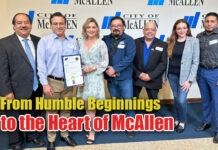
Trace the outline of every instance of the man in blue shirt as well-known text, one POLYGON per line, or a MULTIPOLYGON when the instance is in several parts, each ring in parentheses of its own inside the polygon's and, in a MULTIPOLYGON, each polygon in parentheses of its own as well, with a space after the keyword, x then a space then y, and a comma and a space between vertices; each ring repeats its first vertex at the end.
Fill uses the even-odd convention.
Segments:
POLYGON ((151 99, 157 99, 159 90, 160 89, 162 88, 162 76, 164 71, 165 71, 167 64, 167 43, 164 42, 156 38, 155 39, 156 31, 156 25, 152 22, 148 22, 144 27, 143 32, 144 36, 135 40, 136 46, 136 55, 133 62, 133 66, 134 74, 133 72, 134 84, 134 89, 133 93, 134 97, 139 97, 142 88, 145 87, 147 92, 148 98, 151 99))
MULTIPOLYGON (((136 49, 134 39, 128 35, 124 33, 125 28, 125 24, 124 20, 120 17, 115 17, 111 19, 110 26, 111 34, 103 37, 103 42, 104 40, 108 48, 109 60, 109 65, 106 71, 105 72, 105 78, 108 82, 108 87, 111 97, 116 97, 114 98, 119 99, 122 97, 124 100, 133 98, 132 79, 132 73, 133 71, 132 66, 132 62, 134 58, 136 49)), ((130 117, 134 117, 136 112, 132 111, 128 111, 130 110, 126 111, 126 116, 130 117)), ((128 132, 128 137, 133 137, 134 132, 128 132)))
MULTIPOLYGON (((46 36, 42 38, 39 42, 37 50, 38 72, 40 81, 43 86, 43 92, 46 99, 64 99, 65 97, 72 98, 73 96, 73 88, 66 88, 64 82, 64 75, 62 59, 62 55, 70 55, 79 54, 79 49, 76 41, 69 37, 65 36, 66 22, 66 18, 61 13, 57 12, 52 14, 50 18, 51 28, 53 33, 46 36)), ((47 131, 48 139, 49 142, 47 148, 49 150, 55 150, 55 146, 56 132, 54 131, 47 131)), ((66 142, 70 146, 75 146, 76 142, 70 137, 68 131, 62 131, 60 135, 62 140, 66 142)), ((60 110, 60 117, 70 117, 70 111, 68 110, 60 110)), ((50 110, 46 112, 46 120, 49 114, 56 114, 59 112, 56 110, 50 110)))

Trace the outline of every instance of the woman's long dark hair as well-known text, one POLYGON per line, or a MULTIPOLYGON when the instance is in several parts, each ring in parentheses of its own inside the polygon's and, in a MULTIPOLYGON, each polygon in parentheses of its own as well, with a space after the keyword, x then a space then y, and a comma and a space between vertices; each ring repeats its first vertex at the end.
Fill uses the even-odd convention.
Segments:
POLYGON ((176 21, 173 27, 171 35, 169 39, 167 53, 169 58, 172 58, 173 49, 176 42, 178 38, 178 36, 176 32, 176 26, 180 23, 185 23, 187 26, 188 30, 186 35, 188 36, 192 36, 190 27, 188 23, 185 19, 180 19, 176 21))

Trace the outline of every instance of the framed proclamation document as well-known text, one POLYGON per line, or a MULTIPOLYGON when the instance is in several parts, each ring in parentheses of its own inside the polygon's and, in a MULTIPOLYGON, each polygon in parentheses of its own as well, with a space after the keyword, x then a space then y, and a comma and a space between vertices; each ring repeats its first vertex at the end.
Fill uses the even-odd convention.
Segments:
POLYGON ((66 87, 70 87, 75 86, 81 84, 85 83, 84 82, 83 76, 82 73, 81 59, 80 55, 64 55, 66 56, 62 56, 63 65, 64 69, 64 73, 65 85, 66 87))

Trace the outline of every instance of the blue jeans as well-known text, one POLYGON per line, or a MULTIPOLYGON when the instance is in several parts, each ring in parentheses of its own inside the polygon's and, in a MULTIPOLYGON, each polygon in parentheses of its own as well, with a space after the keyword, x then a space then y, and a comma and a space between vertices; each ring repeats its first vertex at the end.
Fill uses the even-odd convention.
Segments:
MULTIPOLYGON (((121 80, 123 81, 115 80, 111 80, 113 81, 108 81, 108 87, 111 97, 116 97, 116 99, 121 99, 121 96, 124 100, 127 99, 133 99, 133 85, 132 80, 121 80)), ((133 110, 126 110, 125 112, 126 116, 131 117, 135 117, 135 111, 133 110)), ((119 113, 118 114, 122 113, 122 111, 115 111, 115 113, 119 113)))
POLYGON ((168 74, 168 77, 171 88, 173 93, 174 99, 174 104, 173 111, 174 115, 173 113, 174 120, 180 121, 180 122, 184 123, 186 122, 186 118, 187 108, 186 99, 188 92, 182 91, 181 86, 179 83, 179 77, 177 75, 173 74, 168 74))
POLYGON ((202 99, 203 108, 204 122, 204 123, 209 124, 211 123, 212 115, 212 110, 213 108, 215 113, 216 127, 216 132, 218 132, 218 84, 218 69, 207 70, 203 68, 199 67, 198 72, 198 83, 202 99))

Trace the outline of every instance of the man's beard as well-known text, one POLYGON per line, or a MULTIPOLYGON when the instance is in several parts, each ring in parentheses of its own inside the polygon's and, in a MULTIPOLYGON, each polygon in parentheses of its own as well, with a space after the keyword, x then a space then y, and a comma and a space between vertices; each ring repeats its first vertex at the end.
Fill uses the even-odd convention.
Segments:
POLYGON ((210 30, 205 29, 206 32, 210 34, 211 33, 216 29, 217 28, 210 30))
POLYGON ((121 37, 120 36, 120 34, 115 33, 111 35, 114 37, 117 38, 121 37))
POLYGON ((116 38, 120 37, 120 33, 119 30, 114 30, 112 34, 112 36, 116 38))
POLYGON ((207 33, 212 33, 214 31, 212 30, 206 30, 207 33))

